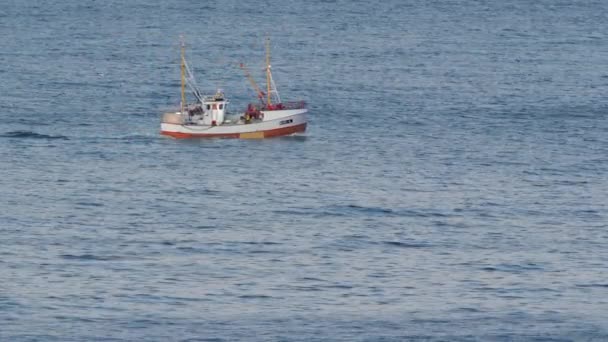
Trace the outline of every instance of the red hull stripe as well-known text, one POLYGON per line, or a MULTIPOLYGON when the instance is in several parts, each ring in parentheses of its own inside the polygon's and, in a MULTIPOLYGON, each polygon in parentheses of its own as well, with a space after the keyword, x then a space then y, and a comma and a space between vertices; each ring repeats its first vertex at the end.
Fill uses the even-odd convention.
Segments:
POLYGON ((195 134, 178 132, 162 131, 161 132, 162 135, 170 136, 176 138, 267 138, 287 135, 297 133, 304 132, 306 129, 307 123, 264 131, 253 132, 247 133, 230 133, 208 134, 195 134))

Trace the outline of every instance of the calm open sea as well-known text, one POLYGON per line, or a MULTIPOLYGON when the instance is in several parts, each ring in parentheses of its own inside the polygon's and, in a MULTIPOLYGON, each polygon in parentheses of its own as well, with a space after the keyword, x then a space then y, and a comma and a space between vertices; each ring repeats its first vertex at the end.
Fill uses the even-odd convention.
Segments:
POLYGON ((238 1, 2 0, 0 14, 0 341, 608 341, 608 2, 539 0, 387 1, 316 0, 238 1), (186 36, 188 60, 206 94, 223 87, 235 112, 256 96, 237 64, 244 61, 263 85, 264 36, 271 36, 274 78, 284 100, 306 100, 310 105, 309 128, 305 135, 258 141, 222 140, 175 140, 159 136, 160 113, 179 103, 179 34, 186 36))

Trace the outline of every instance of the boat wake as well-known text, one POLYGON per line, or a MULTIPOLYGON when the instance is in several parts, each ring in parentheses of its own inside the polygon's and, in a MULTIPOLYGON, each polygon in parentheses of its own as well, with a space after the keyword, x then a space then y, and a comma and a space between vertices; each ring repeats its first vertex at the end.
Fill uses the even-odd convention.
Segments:
POLYGON ((298 132, 300 133, 296 133, 289 135, 278 137, 278 139, 283 140, 303 141, 305 141, 308 139, 308 136, 303 134, 302 132, 298 132))
POLYGON ((27 131, 13 131, 2 134, 0 134, 0 137, 5 138, 21 138, 38 139, 69 140, 69 138, 65 136, 61 135, 52 135, 40 134, 35 132, 27 131))

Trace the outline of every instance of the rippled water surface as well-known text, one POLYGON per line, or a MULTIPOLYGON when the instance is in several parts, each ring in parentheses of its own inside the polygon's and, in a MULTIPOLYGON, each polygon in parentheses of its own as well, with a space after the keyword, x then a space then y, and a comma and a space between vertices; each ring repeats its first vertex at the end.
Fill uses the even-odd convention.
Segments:
POLYGON ((608 4, 602 1, 329 1, 200 2, 196 1, 7 1, 0 8, 0 341, 221 341, 246 340, 316 341, 608 341, 608 57, 608 4), (262 85, 263 37, 271 35, 274 79, 284 99, 306 99, 310 106, 309 128, 305 135, 257 141, 226 140, 182 141, 159 136, 159 113, 179 103, 178 35, 187 37, 189 61, 206 93, 221 87, 229 94, 234 111, 256 97, 237 64, 245 61, 262 85))

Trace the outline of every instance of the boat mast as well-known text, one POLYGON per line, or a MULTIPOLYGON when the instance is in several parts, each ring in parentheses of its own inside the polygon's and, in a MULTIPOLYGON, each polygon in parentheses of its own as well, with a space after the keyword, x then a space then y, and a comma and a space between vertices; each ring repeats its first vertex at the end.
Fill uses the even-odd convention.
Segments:
POLYGON ((272 77, 270 59, 270 39, 266 37, 266 67, 267 89, 267 105, 272 105, 271 98, 272 94, 274 94, 277 103, 281 103, 281 99, 273 79, 272 77))
POLYGON ((181 108, 181 112, 184 113, 185 111, 186 100, 185 97, 185 88, 186 84, 185 73, 186 66, 185 59, 185 45, 184 38, 182 35, 180 40, 181 50, 181 59, 180 63, 181 79, 181 102, 180 106, 181 108))
POLYGON ((271 84, 270 79, 271 81, 270 64, 270 40, 267 36, 266 41, 266 67, 267 99, 267 105, 271 105, 271 84))

